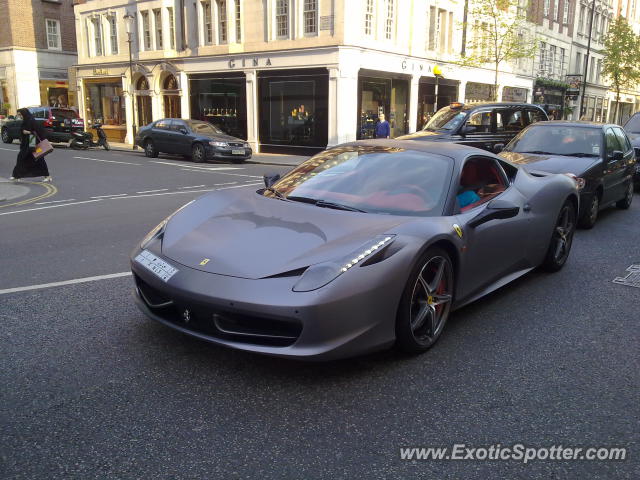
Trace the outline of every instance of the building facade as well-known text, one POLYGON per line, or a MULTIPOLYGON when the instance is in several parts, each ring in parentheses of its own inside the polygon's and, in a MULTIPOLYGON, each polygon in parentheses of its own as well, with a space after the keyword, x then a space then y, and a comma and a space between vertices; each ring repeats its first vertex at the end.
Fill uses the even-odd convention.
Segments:
MULTIPOLYGON (((111 139, 132 142, 132 124, 139 126, 166 116, 208 120, 231 134, 248 140, 256 151, 313 151, 343 142, 372 136, 376 118, 383 112, 391 124, 393 137, 419 129, 434 111, 452 101, 488 101, 494 76, 492 68, 461 67, 457 64, 462 46, 463 0, 139 0, 90 0, 76 4, 75 15, 79 57, 76 72, 79 106, 87 120, 101 119, 111 139), (129 44, 125 16, 133 17, 129 44), (133 62, 129 66, 129 45, 133 62)), ((510 100, 530 101, 532 93, 532 73, 506 65, 500 73, 500 95, 510 100)))
POLYGON ((0 10, 5 18, 3 26, 0 30, 0 115, 14 114, 20 107, 41 105, 62 106, 75 105, 75 88, 69 89, 68 69, 77 62, 75 24, 72 0, 0 0, 0 10))

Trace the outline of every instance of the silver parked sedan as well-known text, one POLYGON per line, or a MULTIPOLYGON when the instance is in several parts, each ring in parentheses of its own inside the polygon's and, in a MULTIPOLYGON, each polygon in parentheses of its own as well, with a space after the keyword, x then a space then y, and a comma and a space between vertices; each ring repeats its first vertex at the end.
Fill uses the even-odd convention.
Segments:
POLYGON ((178 210, 150 232, 131 256, 137 304, 146 315, 178 331, 221 345, 270 355, 322 360, 345 357, 395 345, 409 352, 422 352, 434 344, 442 332, 450 312, 486 294, 539 266, 551 271, 559 270, 569 257, 579 204, 576 181, 568 174, 531 174, 487 152, 461 145, 406 141, 378 140, 346 144, 318 154, 280 178, 265 178, 266 188, 249 187, 209 193, 178 210))

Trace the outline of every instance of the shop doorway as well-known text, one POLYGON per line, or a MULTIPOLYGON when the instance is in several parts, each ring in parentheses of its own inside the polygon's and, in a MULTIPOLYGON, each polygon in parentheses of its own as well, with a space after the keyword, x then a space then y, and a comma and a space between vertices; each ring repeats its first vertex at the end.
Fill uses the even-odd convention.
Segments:
POLYGON ((418 100, 418 107, 417 130, 421 130, 438 110, 449 105, 458 100, 458 81, 454 81, 446 79, 438 79, 437 92, 437 99, 436 96, 436 78, 422 78, 419 85, 418 100))
POLYGON ((170 74, 164 80, 163 84, 164 116, 166 118, 181 118, 181 100, 177 80, 175 76, 170 74))
POLYGON ((409 81, 402 78, 389 78, 369 76, 360 76, 358 84, 358 118, 357 139, 367 139, 374 138, 376 125, 380 114, 384 114, 390 125, 392 138, 406 134, 408 130, 408 115, 409 81))
POLYGON ((147 78, 143 76, 136 82, 136 95, 137 111, 138 115, 137 116, 138 126, 144 126, 152 122, 152 109, 149 85, 147 78))

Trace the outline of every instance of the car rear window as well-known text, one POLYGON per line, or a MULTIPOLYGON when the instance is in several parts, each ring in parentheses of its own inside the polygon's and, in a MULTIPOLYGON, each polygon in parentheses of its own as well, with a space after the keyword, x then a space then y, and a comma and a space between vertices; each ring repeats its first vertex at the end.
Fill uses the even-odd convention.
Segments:
POLYGON ((73 110, 69 109, 64 109, 54 108, 50 110, 53 117, 60 118, 71 119, 78 118, 78 114, 73 110))

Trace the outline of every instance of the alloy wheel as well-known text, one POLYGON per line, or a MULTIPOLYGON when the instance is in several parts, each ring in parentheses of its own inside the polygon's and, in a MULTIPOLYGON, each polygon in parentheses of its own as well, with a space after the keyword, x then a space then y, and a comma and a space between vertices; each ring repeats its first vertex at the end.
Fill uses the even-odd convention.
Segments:
POLYGON ((575 213, 573 207, 567 204, 565 204, 559 216, 558 222, 555 229, 553 237, 553 258, 555 263, 562 264, 566 261, 570 251, 575 230, 575 213))
POLYGON ((5 143, 12 143, 12 139, 11 139, 7 130, 8 129, 3 129, 1 134, 2 138, 2 141, 5 143))
POLYGON ((428 260, 422 268, 414 284, 411 299, 409 314, 411 331, 415 341, 426 346, 432 344, 440 333, 446 322, 452 301, 452 270, 450 262, 442 256, 434 256, 428 260))
POLYGON ((202 145, 197 144, 193 146, 192 154, 192 158, 194 162, 198 163, 203 162, 205 153, 203 148, 202 145))

